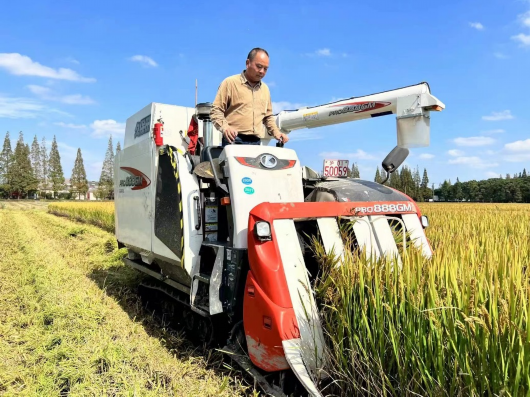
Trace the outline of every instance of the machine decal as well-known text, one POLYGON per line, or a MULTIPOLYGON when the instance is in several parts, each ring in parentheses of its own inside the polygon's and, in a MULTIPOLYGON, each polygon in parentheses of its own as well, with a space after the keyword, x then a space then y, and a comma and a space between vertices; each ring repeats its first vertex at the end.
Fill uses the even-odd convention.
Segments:
POLYGON ((304 114, 303 115, 303 119, 304 121, 313 120, 319 120, 318 113, 318 111, 313 112, 304 114))
POLYGON ((149 186, 151 182, 149 178, 144 174, 140 171, 134 168, 130 167, 120 167, 120 169, 126 172, 130 175, 125 178, 120 180, 120 187, 127 187, 132 186, 132 190, 140 190, 145 188, 149 186))
POLYGON ((342 107, 341 109, 335 110, 329 112, 328 116, 333 116, 351 112, 356 113, 360 113, 382 108, 391 105, 391 102, 376 102, 372 101, 370 102, 358 102, 346 103, 335 105, 330 105, 330 107, 342 107))
POLYGON ((354 210, 355 213, 379 213, 384 212, 382 213, 391 212, 413 212, 414 208, 412 202, 407 204, 376 204, 371 206, 363 207, 355 207, 354 210))
POLYGON ((245 193, 248 194, 252 194, 256 191, 251 187, 245 187, 244 190, 245 193))
POLYGON ((242 183, 248 185, 252 183, 252 179, 248 177, 245 177, 242 179, 242 183))
POLYGON ((135 138, 139 137, 149 132, 150 128, 151 120, 151 114, 148 115, 136 123, 134 137, 135 138))
MULTIPOLYGON (((245 166, 266 170, 278 170, 292 168, 295 166, 297 160, 290 160, 278 159, 274 157, 276 160, 276 165, 272 168, 266 168, 262 162, 261 163, 261 158, 265 156, 261 155, 254 158, 250 157, 240 157, 236 156, 235 159, 241 164, 245 166)), ((268 154, 269 156, 273 155, 268 154)))
POLYGON ((278 162, 278 159, 274 156, 270 154, 266 154, 262 156, 261 156, 260 160, 261 166, 262 164, 265 168, 272 169, 270 168, 275 168, 278 162))

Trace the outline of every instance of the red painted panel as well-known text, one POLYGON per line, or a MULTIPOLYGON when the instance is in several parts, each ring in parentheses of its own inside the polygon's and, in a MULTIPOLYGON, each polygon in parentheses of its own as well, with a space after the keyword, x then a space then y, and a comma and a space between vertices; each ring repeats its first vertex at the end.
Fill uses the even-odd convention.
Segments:
POLYGON ((360 215, 394 214, 405 213, 415 213, 419 211, 414 201, 394 201, 392 202, 305 202, 283 203, 262 203, 253 208, 250 213, 248 227, 248 246, 249 266, 256 280, 265 293, 274 304, 284 308, 291 308, 292 305, 279 250, 276 242, 277 240, 273 223, 274 219, 294 219, 314 217, 330 217, 360 215), (254 224, 258 221, 268 221, 271 227, 272 240, 262 242, 254 234, 254 224), (375 209, 380 212, 368 212, 375 209), (393 210, 384 210, 389 208, 393 210))
POLYGON ((267 296, 257 283, 251 271, 249 271, 245 287, 245 292, 243 308, 243 320, 249 356, 254 364, 258 367, 266 371, 276 371, 289 368, 282 345, 282 340, 286 340, 300 337, 297 321, 294 312, 293 308, 282 308, 274 304, 267 296))

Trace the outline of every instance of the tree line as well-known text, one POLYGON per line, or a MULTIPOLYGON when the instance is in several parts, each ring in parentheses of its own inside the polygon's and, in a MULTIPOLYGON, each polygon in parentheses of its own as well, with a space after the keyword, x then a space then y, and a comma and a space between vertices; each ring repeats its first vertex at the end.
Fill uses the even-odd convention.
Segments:
MULTIPOLYGON (((436 189, 433 183, 429 187, 429 179, 427 170, 425 167, 421 176, 418 167, 414 170, 406 166, 402 166, 390 175, 385 184, 408 195, 416 201, 428 201, 434 199, 441 201, 472 202, 519 203, 530 203, 530 177, 525 168, 520 172, 512 175, 506 174, 504 178, 501 174, 498 178, 491 178, 484 180, 471 180, 463 183, 457 178, 454 184, 449 180, 445 180, 436 189)), ((387 175, 384 169, 377 167, 373 181, 381 183, 386 179, 387 175)), ((360 178, 358 166, 354 163, 347 177, 360 178)))
MULTIPOLYGON (((49 153, 47 149, 45 136, 39 144, 36 134, 30 147, 25 141, 21 131, 13 150, 9 133, 7 131, 0 156, 0 198, 26 198, 35 196, 49 198, 86 198, 89 187, 82 155, 81 148, 77 148, 77 153, 68 186, 62 169, 60 152, 54 134, 49 153)), ((427 201, 437 196, 440 201, 505 202, 530 203, 530 178, 524 168, 522 172, 503 177, 461 182, 457 179, 453 185, 450 180, 446 180, 436 188, 433 183, 429 188, 429 179, 426 167, 420 175, 420 168, 412 169, 407 166, 402 166, 390 175, 385 184, 406 194, 416 201, 427 201)), ((114 199, 114 152, 112 138, 110 135, 99 180, 94 195, 99 199, 114 199)), ((386 172, 378 166, 373 180, 381 184, 387 177, 386 172)), ((348 177, 361 178, 358 166, 355 162, 348 171, 348 177)), ((116 147, 116 153, 122 149, 118 140, 116 147)))
MULTIPOLYGON (((77 148, 77 153, 73 168, 70 175, 70 183, 67 185, 61 163, 61 157, 55 134, 48 152, 46 138, 42 137, 40 145, 36 134, 31 145, 24 142, 23 132, 19 132, 19 137, 13 150, 9 130, 5 136, 0 158, 0 198, 27 198, 32 197, 55 198, 85 198, 89 188, 89 182, 87 178, 81 148, 77 148)), ((112 135, 109 140, 107 149, 95 195, 98 199, 114 199, 114 193, 114 156, 112 140, 112 135)), ((118 141, 116 151, 122 150, 118 141)))
POLYGON ((504 177, 492 178, 485 180, 473 180, 464 182, 460 182, 458 178, 453 185, 450 180, 445 180, 434 192, 444 201, 460 201, 483 202, 508 203, 530 203, 530 176, 528 176, 525 167, 522 172, 516 173, 512 175, 508 174, 504 177))

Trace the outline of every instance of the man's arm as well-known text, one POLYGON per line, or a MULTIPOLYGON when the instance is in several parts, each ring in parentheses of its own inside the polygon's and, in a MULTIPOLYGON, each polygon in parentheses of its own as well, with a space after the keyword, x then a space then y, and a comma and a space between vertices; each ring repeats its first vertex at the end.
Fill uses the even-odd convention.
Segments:
POLYGON ((266 114, 263 120, 263 122, 267 130, 268 134, 279 140, 282 137, 285 144, 288 140, 287 135, 282 133, 279 129, 276 123, 275 118, 272 112, 272 103, 270 93, 268 96, 268 102, 267 107, 266 114))
POLYGON ((225 112, 229 105, 230 101, 229 90, 226 78, 220 85, 213 103, 210 116, 212 122, 216 129, 223 133, 229 125, 225 117, 224 116, 225 112))

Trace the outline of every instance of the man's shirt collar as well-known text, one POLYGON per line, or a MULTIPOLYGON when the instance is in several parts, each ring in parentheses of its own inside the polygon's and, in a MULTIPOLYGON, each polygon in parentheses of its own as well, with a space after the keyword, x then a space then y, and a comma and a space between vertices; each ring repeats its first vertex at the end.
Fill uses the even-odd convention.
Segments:
MULTIPOLYGON (((243 70, 241 74, 241 80, 242 84, 248 84, 252 89, 252 86, 248 80, 245 75, 245 70, 243 70)), ((261 87, 261 81, 260 81, 253 87, 261 87)))

